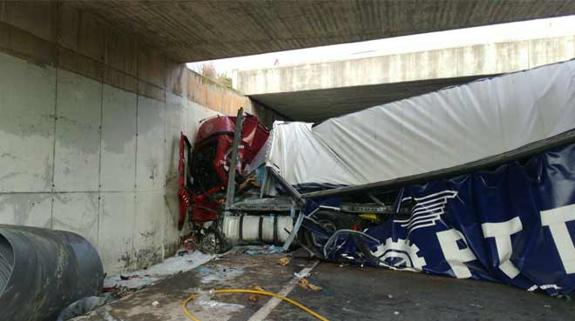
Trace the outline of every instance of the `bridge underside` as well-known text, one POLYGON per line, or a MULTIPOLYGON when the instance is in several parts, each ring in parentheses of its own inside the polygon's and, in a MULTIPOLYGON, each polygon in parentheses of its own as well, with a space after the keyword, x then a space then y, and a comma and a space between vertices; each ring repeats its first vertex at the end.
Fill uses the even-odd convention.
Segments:
POLYGON ((163 49, 171 59, 182 62, 197 61, 277 51, 375 39, 524 20, 575 14, 575 2, 568 0, 543 1, 537 0, 506 0, 494 1, 480 0, 406 1, 388 0, 366 1, 301 1, 281 0, 277 1, 241 0, 216 1, 208 0, 182 1, 126 1, 120 0, 102 1, 83 0, 66 2, 82 10, 92 12, 109 21, 110 26, 127 30, 138 35, 149 45, 163 49))
POLYGON ((318 122, 330 118, 354 112, 370 107, 436 91, 446 87, 463 84, 474 80, 489 77, 489 75, 463 77, 443 79, 434 79, 372 85, 336 88, 276 93, 253 95, 250 98, 274 110, 290 119, 299 121, 318 122))

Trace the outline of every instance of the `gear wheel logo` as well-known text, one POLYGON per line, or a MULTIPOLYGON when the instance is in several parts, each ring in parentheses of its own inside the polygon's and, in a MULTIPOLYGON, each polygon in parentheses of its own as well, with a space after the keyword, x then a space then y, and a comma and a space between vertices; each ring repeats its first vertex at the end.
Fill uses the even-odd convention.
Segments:
POLYGON ((398 270, 402 270, 420 272, 426 264, 425 258, 418 255, 419 249, 415 244, 411 244, 409 240, 399 239, 393 242, 392 238, 388 238, 383 244, 377 246, 376 250, 371 253, 379 259, 379 265, 385 267, 398 270))

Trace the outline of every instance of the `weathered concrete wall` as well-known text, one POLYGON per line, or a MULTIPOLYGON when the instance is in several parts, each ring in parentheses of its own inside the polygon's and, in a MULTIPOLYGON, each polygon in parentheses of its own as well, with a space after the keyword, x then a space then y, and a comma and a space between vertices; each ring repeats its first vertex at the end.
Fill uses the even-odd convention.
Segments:
POLYGON ((176 190, 178 136, 180 130, 193 136, 199 120, 216 113, 173 94, 168 94, 167 101, 160 101, 117 88, 65 70, 48 66, 39 66, 5 54, 0 54, 0 94, 2 98, 0 124, 0 223, 29 225, 74 231, 88 238, 99 250, 107 270, 112 272, 146 266, 172 251, 178 242, 176 190))
POLYGON ((575 58, 575 36, 478 45, 472 46, 392 55, 340 61, 299 65, 264 69, 239 71, 234 76, 235 87, 246 95, 253 95, 360 86, 438 79, 457 78, 482 75, 490 75, 518 71, 542 65, 575 58))
POLYGON ((144 267, 173 252, 178 243, 176 190, 179 132, 183 132, 194 138, 200 120, 218 112, 234 114, 241 105, 253 112, 250 99, 212 84, 199 81, 200 77, 182 65, 169 61, 161 51, 148 46, 126 32, 122 33, 91 15, 74 10, 59 2, 2 2, 0 10, 0 223, 37 226, 74 231, 86 237, 99 249, 107 271, 111 273, 144 267))

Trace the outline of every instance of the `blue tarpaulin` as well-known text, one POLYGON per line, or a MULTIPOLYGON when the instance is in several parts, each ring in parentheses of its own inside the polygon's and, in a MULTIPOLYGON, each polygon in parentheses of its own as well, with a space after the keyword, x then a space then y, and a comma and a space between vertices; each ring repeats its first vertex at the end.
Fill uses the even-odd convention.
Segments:
MULTIPOLYGON (((492 170, 479 171, 466 175, 405 187, 399 201, 400 205, 410 203, 412 208, 410 217, 405 219, 390 219, 379 225, 368 228, 363 232, 373 238, 361 238, 371 253, 371 260, 361 262, 395 269, 415 271, 454 277, 497 281, 530 290, 541 290, 551 295, 575 293, 575 144, 546 151, 523 162, 514 162, 502 165, 492 170)), ((330 250, 326 258, 360 262, 358 254, 361 250, 356 240, 344 235, 330 250)))

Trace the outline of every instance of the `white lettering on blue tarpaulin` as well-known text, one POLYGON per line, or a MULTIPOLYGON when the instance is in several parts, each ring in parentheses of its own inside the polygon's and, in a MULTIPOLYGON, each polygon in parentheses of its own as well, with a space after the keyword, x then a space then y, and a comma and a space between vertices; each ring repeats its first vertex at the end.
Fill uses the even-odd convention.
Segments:
POLYGON ((402 227, 407 228, 408 234, 418 229, 435 226, 437 221, 441 220, 441 216, 445 213, 446 206, 449 199, 453 199, 457 196, 458 192, 454 190, 445 190, 440 192, 431 194, 421 197, 407 197, 402 199, 402 203, 408 200, 414 200, 416 203, 411 212, 410 218, 402 220, 398 219, 394 220, 394 223, 399 223, 402 227))
POLYGON ((469 269, 464 263, 476 260, 476 257, 469 247, 462 233, 456 229, 453 228, 448 230, 437 232, 436 235, 445 259, 449 265, 455 277, 460 278, 470 278, 472 275, 469 269), (459 241, 465 242, 465 248, 460 249, 457 243, 459 241))
POLYGON ((575 246, 567 228, 566 222, 575 221, 575 204, 564 206, 558 208, 542 211, 541 212, 541 218, 542 226, 548 227, 550 231, 564 268, 566 273, 571 274, 575 273, 575 246))
POLYGON ((482 223, 482 230, 485 238, 494 238, 499 262, 499 269, 511 279, 515 278, 520 272, 510 260, 513 252, 511 239, 511 235, 519 232, 523 230, 522 224, 519 217, 514 218, 505 222, 493 223, 482 223))
MULTIPOLYGON (((540 212, 542 225, 542 228, 548 228, 551 234, 561 262, 566 273, 571 274, 575 273, 575 245, 567 227, 567 223, 575 221, 575 203, 557 208, 546 210, 540 212)), ((519 273, 519 269, 510 261, 513 251, 511 240, 512 235, 523 230, 522 222, 518 216, 507 221, 492 223, 482 223, 482 229, 485 239, 494 239, 499 261, 499 269, 511 279, 515 278, 519 273)), ((446 261, 449 265, 454 275, 458 278, 468 278, 472 276, 471 272, 465 263, 476 260, 476 257, 468 246, 464 236, 461 232, 454 228, 435 233, 446 261), (463 242, 466 247, 460 248, 457 242, 463 242)))

